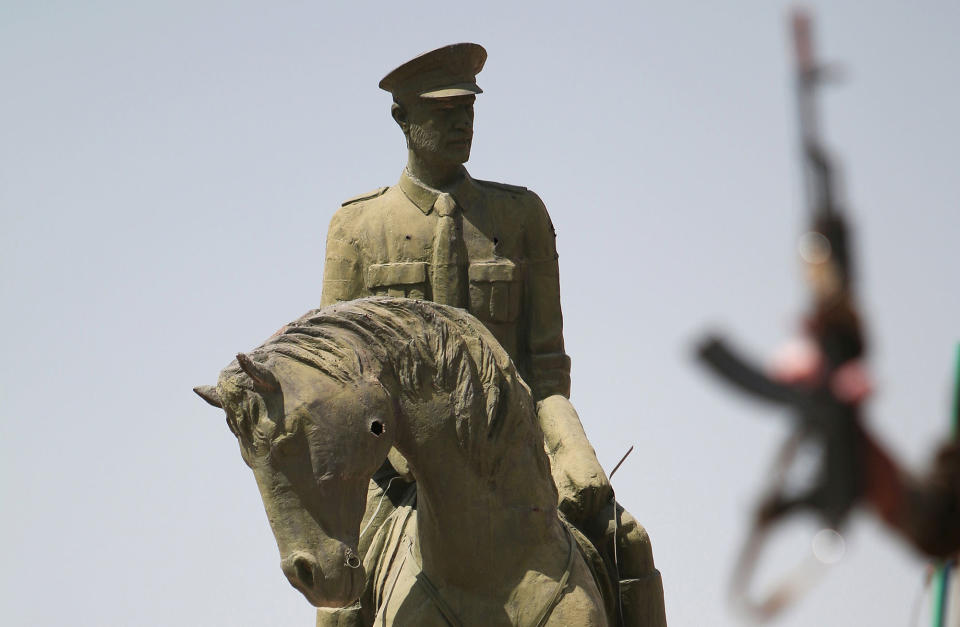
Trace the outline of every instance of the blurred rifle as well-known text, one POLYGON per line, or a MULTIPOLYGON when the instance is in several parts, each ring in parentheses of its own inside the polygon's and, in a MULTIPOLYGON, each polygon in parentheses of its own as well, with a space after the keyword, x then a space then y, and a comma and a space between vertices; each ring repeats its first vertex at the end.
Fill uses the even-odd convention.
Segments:
POLYGON ((793 569, 762 599, 751 598, 749 587, 769 529, 793 512, 813 511, 827 528, 839 529, 864 490, 863 466, 864 442, 859 417, 859 402, 843 392, 845 370, 864 356, 865 348, 859 315, 855 304, 849 228, 835 197, 835 172, 820 138, 815 106, 817 89, 832 73, 813 59, 809 17, 798 11, 791 17, 796 61, 796 84, 804 176, 804 192, 812 226, 801 238, 800 249, 812 290, 812 307, 806 319, 806 333, 815 347, 817 368, 800 381, 775 380, 740 355, 719 337, 709 337, 700 345, 699 358, 726 382, 755 397, 793 410, 795 430, 779 454, 773 481, 755 509, 753 527, 738 561, 731 590, 735 601, 759 620, 769 619, 798 597, 811 582, 811 563, 793 569), (813 484, 797 494, 786 492, 786 472, 801 442, 817 444, 822 452, 813 484))

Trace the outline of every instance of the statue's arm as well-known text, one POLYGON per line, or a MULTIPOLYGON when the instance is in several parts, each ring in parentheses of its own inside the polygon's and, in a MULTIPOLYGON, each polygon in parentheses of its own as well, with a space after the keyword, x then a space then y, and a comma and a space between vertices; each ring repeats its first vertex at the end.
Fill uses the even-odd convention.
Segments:
POLYGON ((558 490, 560 510, 575 524, 591 518, 610 500, 611 486, 586 435, 576 410, 568 399, 570 391, 570 360, 564 351, 559 286, 559 274, 554 229, 542 201, 531 191, 529 199, 533 205, 526 231, 527 236, 529 267, 527 294, 527 343, 529 355, 531 386, 538 405, 537 409, 547 451, 550 457, 553 477, 558 490))
POLYGON ((341 210, 332 217, 327 237, 321 300, 321 307, 341 301, 351 300, 363 296, 363 280, 359 246, 357 242, 356 234, 352 232, 356 227, 356 222, 352 212, 341 210))
POLYGON ((528 219, 525 230, 528 266, 525 296, 525 342, 528 353, 529 373, 529 382, 536 401, 554 395, 570 396, 570 360, 564 350, 562 313, 560 299, 558 260, 553 226, 543 203, 534 193, 528 192, 528 219))
POLYGON ((537 407, 540 424, 544 434, 544 441, 551 463, 551 471, 559 496, 558 506, 570 521, 581 528, 588 524, 610 500, 612 487, 588 439, 575 409, 567 398, 561 395, 552 395, 539 402, 537 407))

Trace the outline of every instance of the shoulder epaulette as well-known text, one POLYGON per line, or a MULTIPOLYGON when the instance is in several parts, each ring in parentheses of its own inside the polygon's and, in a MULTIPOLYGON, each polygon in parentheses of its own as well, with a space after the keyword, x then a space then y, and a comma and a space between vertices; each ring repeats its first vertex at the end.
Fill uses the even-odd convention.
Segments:
POLYGON ((358 202, 378 197, 386 192, 390 187, 380 187, 378 189, 355 196, 342 202, 340 206, 344 206, 358 202))
POLYGON ((524 193, 528 191, 526 187, 501 183, 475 179, 476 183, 483 186, 490 187, 503 190, 514 193, 524 193))

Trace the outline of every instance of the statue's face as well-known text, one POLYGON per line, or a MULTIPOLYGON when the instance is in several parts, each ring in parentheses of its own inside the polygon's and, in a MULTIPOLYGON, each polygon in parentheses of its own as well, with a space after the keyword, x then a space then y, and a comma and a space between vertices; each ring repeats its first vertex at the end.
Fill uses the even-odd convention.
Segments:
POLYGON ((406 112, 406 134, 409 148, 423 161, 440 165, 459 165, 468 161, 472 142, 475 95, 438 99, 418 98, 403 105, 406 112))

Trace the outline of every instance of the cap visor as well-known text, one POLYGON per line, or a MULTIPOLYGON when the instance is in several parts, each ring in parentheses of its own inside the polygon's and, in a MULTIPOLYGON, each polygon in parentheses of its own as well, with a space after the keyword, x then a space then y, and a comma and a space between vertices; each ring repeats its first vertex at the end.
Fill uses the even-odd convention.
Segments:
POLYGON ((437 99, 473 95, 483 93, 481 88, 474 84, 461 84, 439 89, 433 89, 427 92, 421 93, 418 97, 425 98, 437 99))

